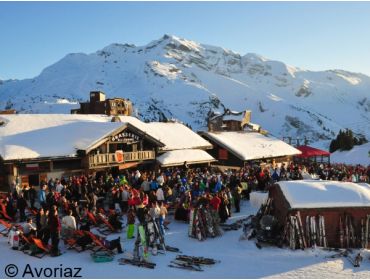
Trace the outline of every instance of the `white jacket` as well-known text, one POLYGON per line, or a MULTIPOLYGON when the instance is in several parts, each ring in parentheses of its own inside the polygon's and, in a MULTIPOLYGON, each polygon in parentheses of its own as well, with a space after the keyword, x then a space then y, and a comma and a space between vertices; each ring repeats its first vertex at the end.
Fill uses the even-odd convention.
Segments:
POLYGON ((68 216, 63 217, 62 220, 62 227, 65 228, 76 230, 76 221, 74 217, 72 216, 66 215, 68 216))
POLYGON ((164 199, 164 193, 162 189, 163 188, 158 188, 156 192, 156 196, 158 201, 164 201, 165 197, 164 199))

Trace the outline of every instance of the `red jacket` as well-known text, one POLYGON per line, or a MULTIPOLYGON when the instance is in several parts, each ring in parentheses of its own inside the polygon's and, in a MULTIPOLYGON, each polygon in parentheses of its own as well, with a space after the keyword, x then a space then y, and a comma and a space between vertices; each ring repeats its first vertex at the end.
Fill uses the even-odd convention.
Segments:
POLYGON ((218 196, 214 196, 210 202, 210 204, 214 210, 218 211, 219 209, 220 203, 221 205, 221 200, 218 196))

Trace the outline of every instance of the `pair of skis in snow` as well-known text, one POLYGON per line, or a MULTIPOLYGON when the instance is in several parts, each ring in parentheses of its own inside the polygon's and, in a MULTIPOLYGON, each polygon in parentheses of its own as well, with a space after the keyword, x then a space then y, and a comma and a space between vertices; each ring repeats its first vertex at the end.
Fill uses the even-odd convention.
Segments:
POLYGON ((196 271, 203 271, 202 265, 213 265, 217 263, 219 263, 219 261, 209 258, 191 256, 183 255, 178 255, 174 261, 171 261, 171 264, 168 266, 170 267, 189 270, 196 271))

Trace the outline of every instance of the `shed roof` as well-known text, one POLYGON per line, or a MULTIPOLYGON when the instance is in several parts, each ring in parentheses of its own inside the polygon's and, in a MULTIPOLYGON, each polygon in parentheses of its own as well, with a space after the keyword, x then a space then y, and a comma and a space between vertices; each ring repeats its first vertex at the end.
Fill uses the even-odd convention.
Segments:
POLYGON ((232 131, 228 132, 202 132, 201 134, 205 136, 208 139, 215 142, 219 145, 225 148, 242 160, 252 160, 265 158, 269 158, 300 154, 301 152, 288 144, 278 139, 255 132, 243 131, 232 131))
POLYGON ((331 181, 311 180, 300 180, 298 181, 280 181, 278 184, 290 206, 292 209, 313 208, 332 208, 355 207, 370 207, 370 184, 359 184, 348 182, 331 181))

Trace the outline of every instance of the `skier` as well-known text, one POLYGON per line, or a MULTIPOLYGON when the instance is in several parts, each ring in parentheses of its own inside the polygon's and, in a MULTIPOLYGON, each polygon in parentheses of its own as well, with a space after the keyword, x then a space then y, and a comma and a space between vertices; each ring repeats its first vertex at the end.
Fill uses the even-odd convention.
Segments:
POLYGON ((127 213, 127 222, 128 226, 127 231, 127 239, 131 239, 134 238, 135 222, 135 212, 133 208, 131 207, 130 207, 127 213))

